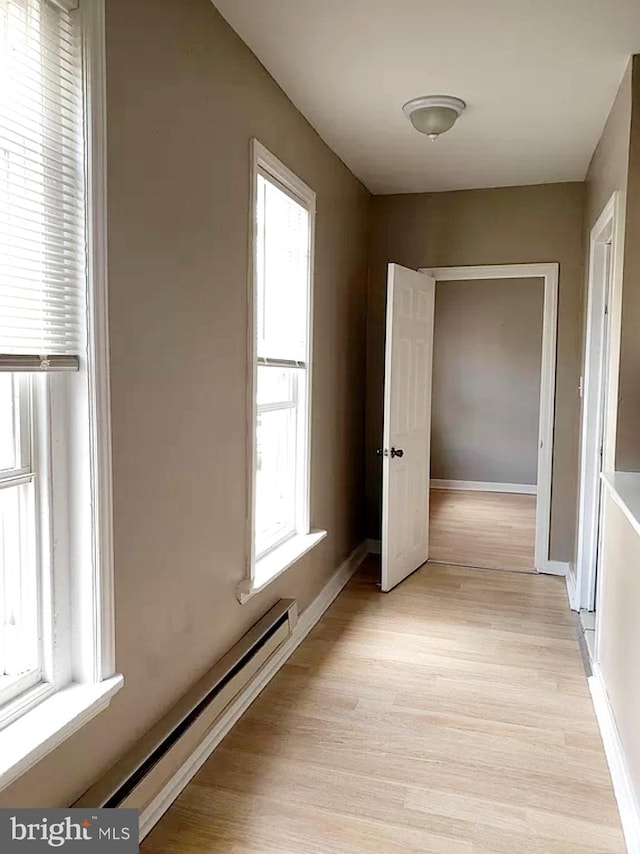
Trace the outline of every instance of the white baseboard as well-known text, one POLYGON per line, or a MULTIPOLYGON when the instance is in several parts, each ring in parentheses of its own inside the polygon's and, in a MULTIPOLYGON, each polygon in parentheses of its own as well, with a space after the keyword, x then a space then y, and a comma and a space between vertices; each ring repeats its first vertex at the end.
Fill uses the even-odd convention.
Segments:
POLYGON ((570 564, 566 562, 551 560, 547 560, 543 567, 539 571, 539 573, 566 577, 570 574, 570 564))
POLYGON ((381 541, 378 539, 369 539, 365 541, 366 543, 366 548, 368 553, 372 554, 377 555, 381 554, 381 541))
POLYGON ((528 494, 537 495, 537 486, 534 484, 523 484, 469 481, 449 480, 431 479, 430 483, 431 489, 450 490, 473 491, 507 493, 528 494))
POLYGON ((580 611, 579 607, 577 591, 577 585, 575 567, 571 564, 569 564, 566 574, 566 579, 567 595, 570 608, 575 611, 580 611))
POLYGON ((171 779, 156 796, 149 806, 140 813, 140 841, 149 833, 237 721, 290 656, 315 625, 347 583, 368 554, 368 541, 363 541, 338 569, 310 605, 303 611, 291 636, 274 654, 265 665, 229 705, 205 738, 183 766, 179 768, 171 779))
POLYGON ((593 663, 593 675, 589 677, 588 681, 609 767, 626 843, 628 854, 640 854, 640 807, 637 800, 625 758, 623 746, 620 738, 601 672, 598 665, 593 663))

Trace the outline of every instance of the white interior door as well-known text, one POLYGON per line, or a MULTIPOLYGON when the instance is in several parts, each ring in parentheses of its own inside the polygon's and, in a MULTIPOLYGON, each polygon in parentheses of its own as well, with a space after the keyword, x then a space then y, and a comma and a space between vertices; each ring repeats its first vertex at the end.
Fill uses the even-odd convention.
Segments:
POLYGON ((382 530, 381 554, 382 562, 382 591, 389 591, 428 559, 431 401, 435 280, 431 277, 395 264, 388 264, 383 447, 382 530))

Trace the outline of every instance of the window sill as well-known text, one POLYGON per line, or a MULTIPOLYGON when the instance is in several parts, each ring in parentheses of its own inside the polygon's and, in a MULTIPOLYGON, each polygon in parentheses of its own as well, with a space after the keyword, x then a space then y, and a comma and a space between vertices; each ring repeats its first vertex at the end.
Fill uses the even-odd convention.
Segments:
POLYGON ((73 684, 55 693, 0 731, 0 790, 5 788, 109 705, 112 698, 122 686, 124 681, 120 674, 96 684, 73 684))
POLYGON ((238 600, 242 604, 264 589, 312 549, 327 536, 327 530, 316 530, 306 535, 297 535, 289 539, 256 562, 255 570, 253 579, 247 579, 239 584, 236 591, 238 600))

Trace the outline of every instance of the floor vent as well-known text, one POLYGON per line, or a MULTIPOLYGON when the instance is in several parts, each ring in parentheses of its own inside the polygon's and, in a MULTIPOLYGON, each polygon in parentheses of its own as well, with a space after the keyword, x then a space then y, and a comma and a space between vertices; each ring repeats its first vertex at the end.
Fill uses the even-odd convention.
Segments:
POLYGON ((273 654, 291 634, 297 622, 297 608, 295 600, 281 600, 260 619, 224 657, 217 662, 136 745, 96 784, 75 803, 74 807, 128 807, 143 810, 208 734, 225 708, 258 672, 273 654))

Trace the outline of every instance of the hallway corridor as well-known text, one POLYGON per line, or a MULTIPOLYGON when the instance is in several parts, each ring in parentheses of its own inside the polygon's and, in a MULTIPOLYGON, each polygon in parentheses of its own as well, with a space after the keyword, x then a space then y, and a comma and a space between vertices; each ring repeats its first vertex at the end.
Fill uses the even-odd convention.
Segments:
POLYGON ((611 784, 567 601, 563 578, 427 565, 388 595, 378 591, 379 561, 371 556, 300 647, 259 697, 144 842, 143 854, 421 854, 478 854, 492 852, 535 854, 622 854, 625 850, 611 784))

